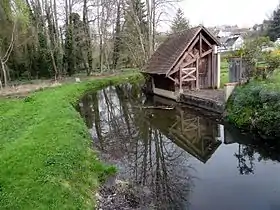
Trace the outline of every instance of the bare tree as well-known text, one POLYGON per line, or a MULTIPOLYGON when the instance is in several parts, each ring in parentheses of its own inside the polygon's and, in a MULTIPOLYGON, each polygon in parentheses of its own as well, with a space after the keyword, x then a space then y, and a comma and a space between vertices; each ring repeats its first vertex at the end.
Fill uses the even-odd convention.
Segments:
MULTIPOLYGON (((5 56, 0 57, 1 67, 3 75, 4 82, 4 86, 8 86, 6 85, 8 84, 7 79, 6 64, 9 59, 14 47, 15 38, 16 26, 16 20, 13 24, 13 28, 11 36, 11 38, 9 46, 4 55, 5 56)), ((0 86, 2 90, 3 86, 1 79, 0 77, 0 86)), ((1 51, 1 47, 0 49, 1 51)))

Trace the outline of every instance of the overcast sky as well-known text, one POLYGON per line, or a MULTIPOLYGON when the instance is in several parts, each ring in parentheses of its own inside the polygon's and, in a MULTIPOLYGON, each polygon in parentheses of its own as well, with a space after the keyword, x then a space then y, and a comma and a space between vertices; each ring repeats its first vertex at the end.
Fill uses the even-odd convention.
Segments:
POLYGON ((261 23, 277 6, 280 0, 184 0, 180 3, 185 15, 190 21, 191 24, 196 25, 201 23, 207 26, 223 25, 224 24, 234 25, 236 24, 241 27, 246 26, 251 26, 257 23, 261 23))

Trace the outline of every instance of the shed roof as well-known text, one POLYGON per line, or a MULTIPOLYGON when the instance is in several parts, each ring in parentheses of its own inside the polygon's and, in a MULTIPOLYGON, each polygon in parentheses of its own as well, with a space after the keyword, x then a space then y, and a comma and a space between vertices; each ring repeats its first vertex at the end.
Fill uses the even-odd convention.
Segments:
POLYGON ((172 69, 174 65, 178 62, 180 58, 200 32, 202 32, 206 34, 209 42, 215 44, 220 45, 219 40, 208 30, 205 27, 200 25, 171 35, 163 42, 155 52, 142 70, 142 72, 153 74, 165 74, 172 69))

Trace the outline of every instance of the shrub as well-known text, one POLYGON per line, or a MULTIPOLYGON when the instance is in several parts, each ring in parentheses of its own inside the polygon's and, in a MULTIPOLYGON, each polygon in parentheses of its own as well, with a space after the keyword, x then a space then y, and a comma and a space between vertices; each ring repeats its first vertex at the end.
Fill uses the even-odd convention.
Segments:
POLYGON ((234 92, 231 98, 228 103, 227 108, 227 120, 231 122, 240 128, 249 130, 254 131, 265 137, 270 138, 280 137, 280 94, 279 87, 274 85, 273 83, 265 82, 258 82, 254 81, 249 84, 243 87, 238 87, 234 92))

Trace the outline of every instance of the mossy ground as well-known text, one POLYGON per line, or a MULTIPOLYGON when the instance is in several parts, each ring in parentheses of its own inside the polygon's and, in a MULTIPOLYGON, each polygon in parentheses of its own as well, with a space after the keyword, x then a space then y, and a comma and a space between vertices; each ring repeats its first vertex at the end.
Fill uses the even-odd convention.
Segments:
POLYGON ((95 201, 93 192, 97 189, 100 179, 109 174, 114 173, 115 168, 100 162, 97 156, 92 149, 91 139, 86 126, 79 114, 74 107, 81 95, 90 90, 97 90, 109 85, 132 81, 141 78, 139 74, 131 73, 122 74, 124 75, 92 80, 76 84, 67 84, 60 87, 52 88, 34 93, 23 99, 0 99, 0 106, 0 209, 24 209, 28 210, 33 209, 93 209, 95 201))

